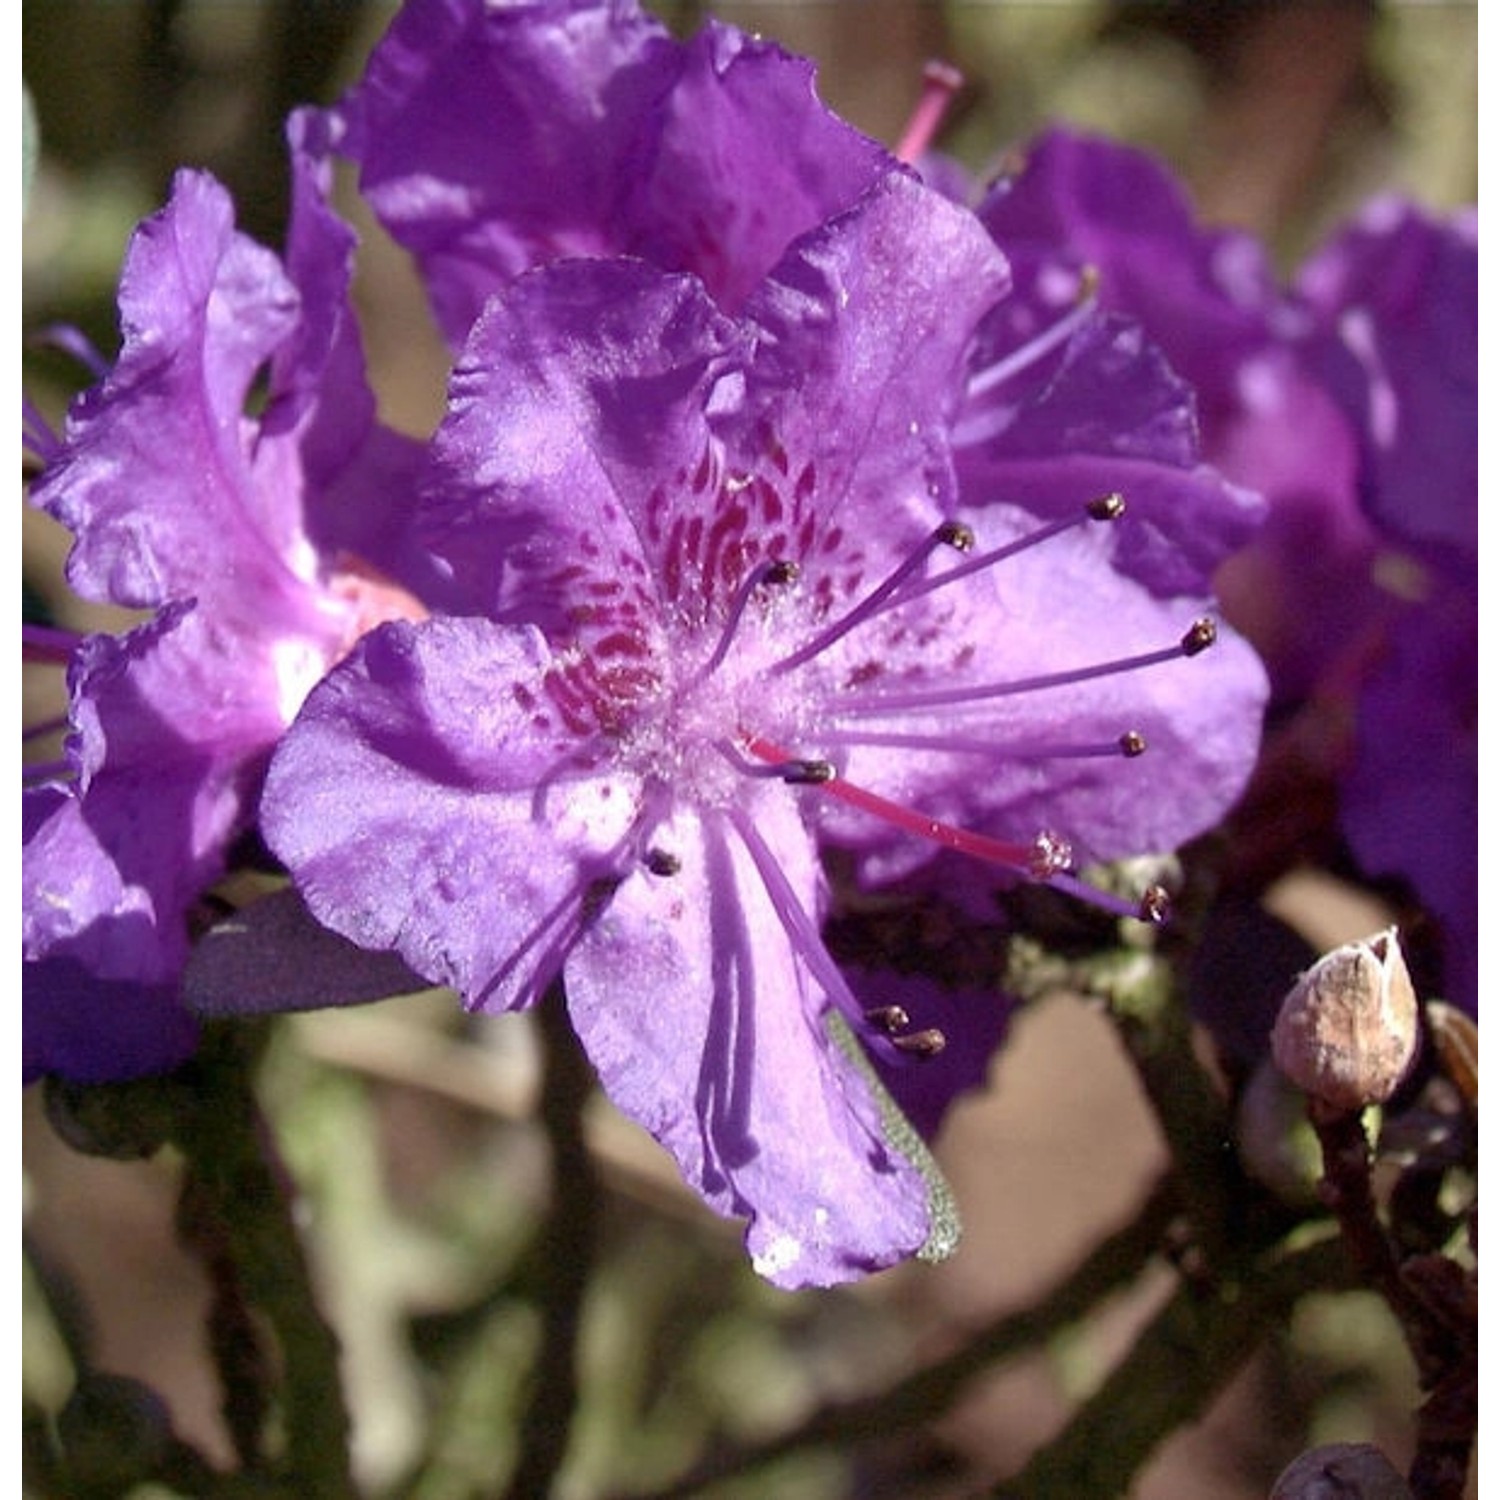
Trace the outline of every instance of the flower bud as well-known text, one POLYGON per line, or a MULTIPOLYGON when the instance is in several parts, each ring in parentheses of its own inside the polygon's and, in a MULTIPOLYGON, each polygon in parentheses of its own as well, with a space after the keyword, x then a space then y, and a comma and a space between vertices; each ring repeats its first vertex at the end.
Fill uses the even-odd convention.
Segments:
POLYGON ((1262 1058, 1241 1092, 1236 1109, 1235 1136, 1240 1160, 1247 1173, 1290 1205, 1305 1207, 1316 1203, 1322 1160, 1318 1140, 1308 1119, 1304 1096, 1268 1058, 1262 1058))
POLYGON ((133 1378, 101 1372, 85 1372, 58 1416, 58 1434, 66 1459, 69 1479, 78 1492, 120 1494, 149 1476, 173 1442, 170 1420, 165 1402, 151 1388, 133 1378))
POLYGON ((1404 1478, 1377 1447, 1364 1443, 1338 1443, 1319 1446, 1300 1455, 1278 1478, 1268 1500, 1411 1500, 1412 1492, 1404 1478))
POLYGON ((1419 1027, 1417 999, 1393 928, 1369 938, 1344 945, 1327 954, 1303 974, 1284 1001, 1271 1035, 1272 1049, 1277 1066, 1309 1096, 1330 1107, 1351 1111, 1388 1100, 1409 1071, 1418 1047, 1419 1027))

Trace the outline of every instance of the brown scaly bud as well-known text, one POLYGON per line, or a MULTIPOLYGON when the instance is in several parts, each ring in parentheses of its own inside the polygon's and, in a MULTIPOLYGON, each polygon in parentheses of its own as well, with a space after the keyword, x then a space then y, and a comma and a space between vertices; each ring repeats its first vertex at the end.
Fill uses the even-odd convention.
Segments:
POLYGON ((1309 1096, 1329 1108, 1353 1112, 1389 1099, 1407 1074, 1418 1050, 1419 1028, 1417 999, 1393 928, 1369 938, 1344 945, 1328 953, 1303 974, 1284 1001, 1271 1035, 1272 1051, 1278 1068, 1309 1096))

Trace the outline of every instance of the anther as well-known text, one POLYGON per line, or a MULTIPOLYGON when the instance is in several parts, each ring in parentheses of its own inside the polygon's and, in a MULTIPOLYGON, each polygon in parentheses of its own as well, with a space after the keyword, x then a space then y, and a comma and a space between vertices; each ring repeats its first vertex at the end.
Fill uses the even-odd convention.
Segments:
POLYGON ((1188 657, 1196 656, 1213 645, 1217 638, 1217 626, 1210 617, 1201 617, 1192 624, 1181 640, 1181 648, 1184 655, 1188 657))
MULTIPOLYGON (((836 776, 836 770, 831 762, 819 759, 805 759, 779 753, 775 756, 763 756, 757 760, 747 758, 729 741, 720 741, 715 748, 741 773, 751 777, 778 779, 793 785, 820 785, 832 782, 836 776)), ((752 738, 750 747, 755 755, 760 755, 758 740, 752 738)))
POLYGON ((787 784, 819 785, 832 781, 836 774, 835 767, 827 760, 792 760, 771 768, 787 784))
MULTIPOLYGON (((966 524, 949 519, 941 523, 865 598, 847 614, 829 626, 789 656, 778 662, 773 669, 777 674, 790 671, 814 658, 850 631, 882 610, 937 548, 945 545, 961 552, 969 551, 974 545, 974 533, 966 524)), ((906 602, 904 593, 895 603, 906 602)))
POLYGON ((1147 746, 1147 741, 1142 734, 1134 730, 1128 730, 1119 737, 1118 743, 1121 754, 1128 758, 1135 758, 1145 753, 1147 746))
POLYGON ((946 1036, 940 1029, 928 1028, 918 1031, 908 1033, 892 1038, 892 1044, 900 1050, 921 1059, 929 1059, 941 1053, 946 1048, 946 1036))
POLYGON ((1169 893, 1162 885, 1154 884, 1149 886, 1142 892, 1139 903, 1138 914, 1140 920, 1158 925, 1165 922, 1170 914, 1171 904, 1169 893))
POLYGON ((954 520, 947 520, 939 525, 933 534, 936 539, 952 547, 959 552, 966 553, 973 549, 976 539, 972 528, 962 522, 954 520))
POLYGON ((702 681, 713 673, 723 661, 728 652, 752 596, 764 586, 782 587, 795 582, 801 573, 795 561, 767 560, 754 567, 744 579, 731 604, 727 618, 715 649, 696 675, 696 681, 702 681))
POLYGON ((910 1024, 910 1017, 906 1009, 898 1004, 888 1004, 867 1009, 864 1014, 868 1022, 891 1035, 906 1031, 910 1024))
POLYGON ((1071 844, 1064 838, 1054 832, 1043 830, 1036 835, 1032 845, 1029 862, 1029 871, 1033 878, 1039 881, 1045 881, 1068 870, 1072 864, 1073 852, 1071 844))
POLYGON ((1124 514, 1127 506, 1124 497, 1117 492, 1111 492, 1093 500, 1085 507, 1087 515, 1092 519, 1100 521, 1114 521, 1124 514))
POLYGON ((653 847, 646 854, 643 862, 647 870, 652 874, 663 877, 677 876, 682 867, 682 859, 668 851, 653 847))

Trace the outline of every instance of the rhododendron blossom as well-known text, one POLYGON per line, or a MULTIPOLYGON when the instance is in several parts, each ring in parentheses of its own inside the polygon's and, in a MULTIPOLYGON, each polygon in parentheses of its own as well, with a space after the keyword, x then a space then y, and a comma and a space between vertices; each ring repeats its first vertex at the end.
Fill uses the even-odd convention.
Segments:
POLYGON ((144 1073, 180 1060, 193 1044, 195 1026, 176 998, 194 901, 223 871, 229 844, 250 826, 265 759, 313 684, 373 621, 421 609, 388 572, 423 578, 423 564, 399 542, 418 447, 377 426, 348 303, 351 235, 324 204, 325 169, 297 150, 297 206, 287 264, 235 230, 229 194, 206 173, 179 172, 169 205, 139 228, 126 255, 119 298, 125 344, 115 365, 75 402, 60 437, 38 426, 30 439, 44 465, 31 499, 74 532, 67 578, 82 597, 156 612, 121 637, 31 633, 35 653, 69 662, 70 733, 61 762, 32 771, 44 783, 28 793, 23 872, 25 1077, 50 1071, 87 1081, 144 1073), (268 398, 258 417, 246 412, 252 388, 269 365, 268 398))
POLYGON ((575 1027, 613 1100, 660 1138, 710 1205, 749 1217, 748 1244, 761 1272, 784 1285, 827 1284, 945 1244, 929 1206, 920 1152, 891 1134, 883 1102, 846 1039, 899 1055, 941 1043, 904 1025, 898 1007, 862 1006, 823 944, 824 849, 844 849, 867 884, 909 873, 942 849, 959 850, 1011 881, 1042 880, 1116 908, 1072 873, 1075 862, 1169 849, 1219 818, 1254 759, 1265 679, 1247 647, 1217 634, 1203 595, 1162 598, 1110 564, 1131 523, 1116 497, 1080 495, 1075 515, 1049 524, 1001 503, 968 512, 958 502, 948 437, 975 325, 1006 287, 1005 262, 972 217, 900 170, 884 175, 850 211, 802 238, 731 319, 697 280, 633 261, 567 260, 530 272, 489 304, 464 346, 424 491, 422 531, 451 574, 453 611, 372 631, 314 692, 272 761, 262 825, 318 919, 366 947, 387 947, 482 1010, 524 1007, 561 979, 575 1027))

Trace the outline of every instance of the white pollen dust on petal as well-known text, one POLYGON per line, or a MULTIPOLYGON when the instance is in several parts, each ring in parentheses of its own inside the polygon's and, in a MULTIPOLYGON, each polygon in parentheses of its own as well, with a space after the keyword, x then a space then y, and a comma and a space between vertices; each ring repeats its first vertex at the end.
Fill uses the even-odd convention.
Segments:
POLYGON ((778 1236, 763 1250, 752 1258, 752 1264, 755 1271, 764 1277, 770 1278, 786 1270, 802 1256, 802 1246, 795 1238, 784 1234, 778 1236))

